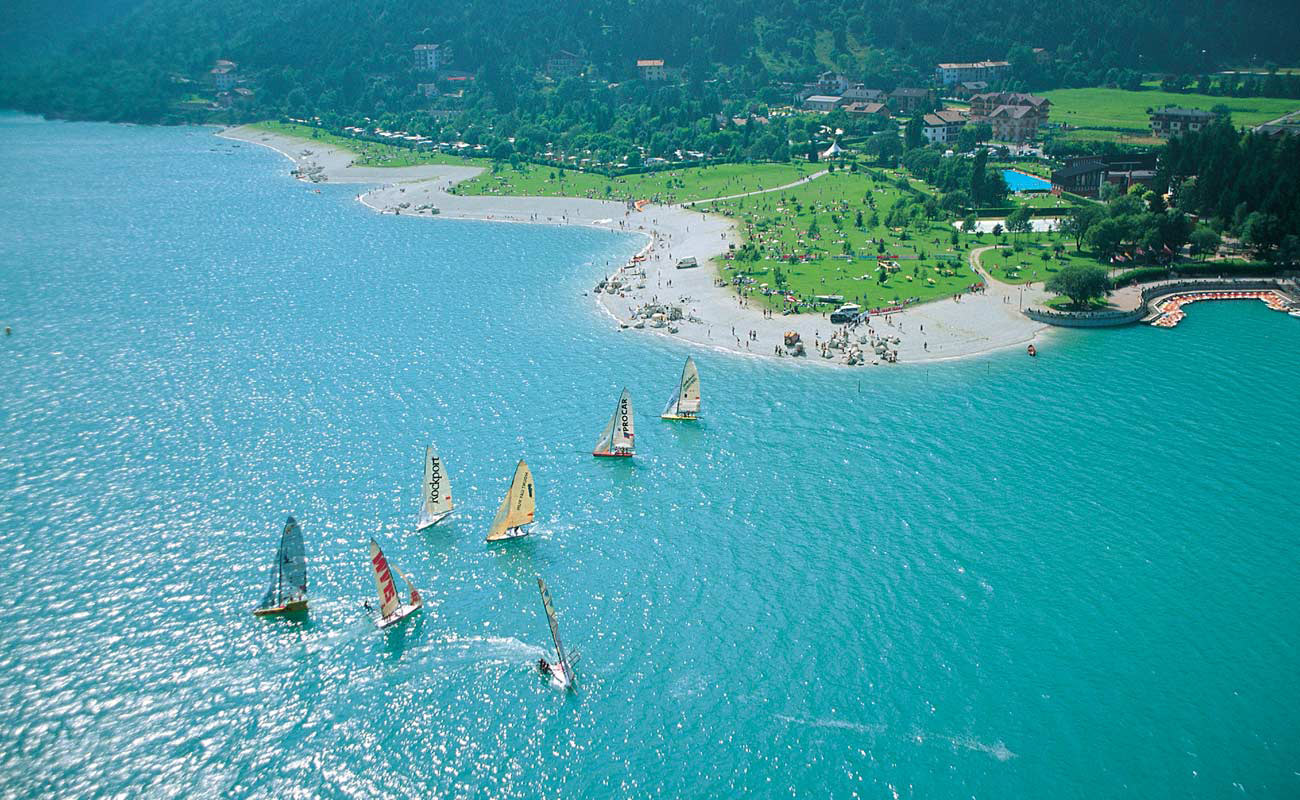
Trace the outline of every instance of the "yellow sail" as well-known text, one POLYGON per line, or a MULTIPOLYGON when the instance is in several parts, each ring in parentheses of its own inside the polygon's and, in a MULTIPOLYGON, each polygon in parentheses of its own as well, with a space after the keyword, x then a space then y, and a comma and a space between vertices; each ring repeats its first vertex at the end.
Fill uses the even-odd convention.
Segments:
POLYGON ((511 530, 533 522, 535 513, 535 504, 533 476, 526 462, 521 460, 518 464, 508 491, 499 507, 487 536, 487 541, 495 541, 514 537, 523 534, 510 532, 511 530))

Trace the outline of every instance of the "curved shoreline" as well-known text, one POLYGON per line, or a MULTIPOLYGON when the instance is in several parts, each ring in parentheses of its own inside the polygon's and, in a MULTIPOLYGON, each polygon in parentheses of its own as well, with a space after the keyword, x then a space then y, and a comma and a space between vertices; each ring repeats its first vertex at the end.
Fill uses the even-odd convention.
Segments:
MULTIPOLYGON (((677 322, 678 334, 647 326, 636 333, 653 333, 722 352, 785 361, 807 361, 828 366, 845 366, 843 351, 836 351, 833 359, 820 358, 814 346, 839 329, 825 317, 811 314, 765 317, 760 306, 748 302, 729 287, 717 285, 711 260, 743 242, 732 220, 683 207, 648 205, 641 211, 629 210, 623 202, 569 197, 468 196, 448 193, 449 188, 482 172, 484 168, 449 165, 379 168, 353 166, 354 153, 316 142, 245 127, 221 130, 217 136, 267 147, 291 160, 299 170, 312 169, 324 182, 373 185, 356 196, 357 201, 375 212, 427 217, 436 215, 418 208, 432 205, 443 218, 536 224, 580 225, 614 232, 640 234, 650 239, 637 255, 643 256, 632 277, 629 264, 607 264, 609 274, 629 281, 624 291, 616 294, 598 293, 595 303, 622 331, 633 310, 651 302, 681 306, 685 318, 677 322), (776 358, 775 349, 786 331, 798 331, 810 354, 804 359, 776 358), (695 257, 699 268, 676 270, 679 259, 695 257)), ((1048 326, 1030 320, 1016 311, 1019 288, 986 280, 987 293, 927 302, 887 316, 873 316, 870 324, 877 334, 897 339, 898 364, 942 362, 981 355, 1034 342, 1048 326)), ((754 193, 780 190, 777 186, 754 193)))

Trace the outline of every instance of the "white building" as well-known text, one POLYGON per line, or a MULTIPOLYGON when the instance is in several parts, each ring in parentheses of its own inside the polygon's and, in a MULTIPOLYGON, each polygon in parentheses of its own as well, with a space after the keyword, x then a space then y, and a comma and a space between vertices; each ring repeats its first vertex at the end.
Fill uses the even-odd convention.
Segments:
POLYGON ((953 63, 941 63, 937 65, 935 75, 937 82, 946 86, 950 86, 969 81, 995 82, 1007 76, 1010 72, 1010 63, 1006 61, 983 61, 979 62, 953 63))
POLYGON ((413 53, 415 69, 432 72, 436 72, 440 65, 440 58, 439 45, 435 44, 418 44, 413 47, 413 53))
POLYGON ((813 95, 804 99, 802 107, 806 110, 827 112, 832 111, 840 105, 844 99, 839 96, 819 95, 813 95))
POLYGON ((846 100, 852 102, 884 103, 886 100, 886 96, 883 90, 868 88, 862 83, 856 83, 847 87, 840 95, 846 100))
POLYGON ((956 140, 960 131, 965 125, 968 119, 965 113, 953 110, 943 110, 924 115, 922 132, 925 139, 930 143, 946 144, 956 140))

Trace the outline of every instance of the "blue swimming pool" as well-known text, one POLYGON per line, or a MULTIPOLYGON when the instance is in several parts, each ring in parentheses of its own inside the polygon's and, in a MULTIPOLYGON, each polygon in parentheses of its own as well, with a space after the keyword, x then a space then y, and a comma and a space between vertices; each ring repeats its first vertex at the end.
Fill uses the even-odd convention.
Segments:
POLYGON ((1048 191, 1051 187, 1051 183, 1047 180, 1010 169, 1003 169, 1002 174, 1011 192, 1032 191, 1048 191))

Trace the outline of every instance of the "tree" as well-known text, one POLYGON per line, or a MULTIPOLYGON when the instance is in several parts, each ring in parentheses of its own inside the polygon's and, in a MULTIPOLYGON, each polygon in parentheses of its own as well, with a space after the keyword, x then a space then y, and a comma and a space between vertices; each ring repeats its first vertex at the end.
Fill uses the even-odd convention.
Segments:
POLYGON ((1076 206, 1072 209, 1069 216, 1064 219, 1061 225, 1062 232, 1074 238, 1077 252, 1081 249, 1082 243, 1087 234, 1090 227, 1105 213, 1101 207, 1093 204, 1076 206))
POLYGON ((984 197, 984 184, 988 153, 987 149, 983 148, 976 151, 973 161, 970 182, 970 195, 972 203, 978 206, 984 197))
POLYGON ((1099 259, 1107 260, 1116 254, 1128 233, 1128 228, 1122 221, 1107 217, 1097 221, 1087 231, 1086 238, 1099 259))
POLYGON ((1221 237, 1212 229, 1204 225, 1198 225, 1190 235, 1191 247, 1193 254, 1200 255, 1203 262, 1206 256, 1216 252, 1221 242, 1221 237))
POLYGON ((1093 298, 1103 296, 1110 288, 1110 282, 1105 269, 1099 266, 1084 264, 1070 264, 1051 276, 1046 283, 1045 289, 1058 295, 1069 297, 1075 307, 1086 307, 1093 298))
POLYGON ((1278 216, 1256 211, 1250 213, 1246 218, 1242 227, 1242 238, 1250 247, 1255 257, 1265 260, 1271 260, 1277 248, 1281 243, 1285 234, 1278 216))
POLYGON ((912 116, 906 124, 904 131, 904 143, 905 149, 910 150, 923 147, 925 143, 923 131, 924 123, 922 116, 918 113, 912 116))
POLYGON ((1021 205, 1012 211, 1006 218, 1006 229, 1014 234, 1026 233, 1032 230, 1032 213, 1028 206, 1021 205))

